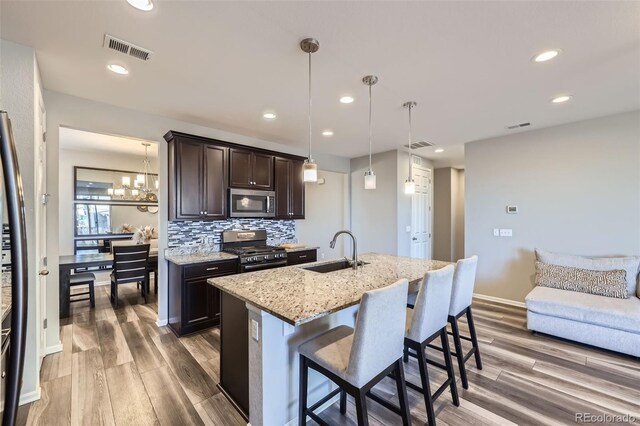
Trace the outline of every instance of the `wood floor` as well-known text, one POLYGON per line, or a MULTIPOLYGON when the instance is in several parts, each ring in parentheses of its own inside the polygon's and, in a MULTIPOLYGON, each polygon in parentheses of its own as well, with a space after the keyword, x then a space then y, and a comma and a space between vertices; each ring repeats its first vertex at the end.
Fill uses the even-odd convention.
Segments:
MULTIPOLYGON (((120 306, 115 311, 109 304, 106 287, 97 287, 96 308, 90 310, 87 303, 72 304, 72 316, 60 326, 64 351, 45 357, 41 374, 42 399, 19 408, 19 424, 55 425, 146 424, 175 425, 241 425, 246 424, 216 387, 219 374, 219 335, 217 329, 178 339, 165 327, 157 327, 155 298, 145 306, 133 285, 125 285, 120 292, 120 306)), ((525 310, 486 302, 475 302, 474 312, 484 367, 477 371, 471 359, 468 364, 470 390, 463 390, 458 379, 461 407, 454 407, 447 391, 436 402, 438 425, 537 425, 576 424, 576 413, 631 415, 640 423, 640 364, 639 360, 527 332, 525 310)), ((368 401, 369 418, 371 425, 396 425, 400 419, 374 402, 368 401)), ((337 403, 320 415, 332 424, 355 425, 355 406, 350 398, 347 416, 340 416, 337 403)), ((426 424, 426 414, 422 395, 408 390, 413 424, 426 424)), ((386 378, 374 391, 397 402, 394 382, 386 378)), ((416 361, 412 358, 406 366, 406 379, 419 383, 416 361)), ((444 380, 444 374, 430 367, 432 387, 444 380)), ((442 355, 434 351, 429 353, 434 359, 442 355)))

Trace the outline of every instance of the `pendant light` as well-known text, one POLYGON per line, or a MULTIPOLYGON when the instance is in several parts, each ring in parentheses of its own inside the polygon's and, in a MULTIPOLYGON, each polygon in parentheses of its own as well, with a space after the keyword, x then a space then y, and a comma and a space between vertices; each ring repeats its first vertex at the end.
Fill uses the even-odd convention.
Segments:
POLYGON ((417 106, 417 102, 410 101, 403 104, 403 107, 407 108, 409 112, 409 172, 408 177, 405 181, 405 194, 415 194, 415 183, 412 177, 412 156, 411 152, 412 148, 412 117, 411 112, 413 108, 417 106))
POLYGON ((300 42, 300 46, 303 51, 308 54, 308 102, 309 100, 308 109, 309 139, 309 153, 308 158, 304 161, 303 170, 303 182, 317 182, 317 165, 313 159, 311 154, 312 134, 312 127, 311 110, 312 106, 311 85, 311 54, 319 50, 319 43, 316 39, 310 38, 306 38, 300 42))
POLYGON ((378 82, 378 77, 373 75, 367 75, 362 80, 365 85, 369 86, 369 169, 365 172, 365 176, 364 185, 365 189, 376 189, 376 176, 372 169, 372 86, 378 82))

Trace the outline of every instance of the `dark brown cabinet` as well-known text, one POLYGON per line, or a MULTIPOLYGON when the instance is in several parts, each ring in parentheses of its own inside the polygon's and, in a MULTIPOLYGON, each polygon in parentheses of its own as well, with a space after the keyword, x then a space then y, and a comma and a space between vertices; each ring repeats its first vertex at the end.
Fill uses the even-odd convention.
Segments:
POLYGON ((287 254, 287 266, 300 264, 312 262, 317 262, 317 249, 309 249, 307 250, 300 250, 289 252, 287 254))
POLYGON ((176 138, 169 143, 169 220, 197 220, 206 219, 213 220, 226 218, 227 159, 228 153, 228 148, 221 146, 211 145, 188 139, 176 138))
POLYGON ((274 161, 273 155, 266 154, 247 150, 237 149, 230 149, 229 172, 229 187, 260 189, 270 190, 273 189, 274 175, 273 167, 274 161))
POLYGON ((233 274, 237 273, 237 262, 236 259, 192 265, 179 265, 169 262, 169 326, 179 337, 188 334, 220 324, 220 290, 207 283, 208 278, 233 274))
POLYGON ((274 186, 276 194, 276 218, 287 219, 304 219, 305 211, 304 207, 305 188, 303 180, 303 161, 298 159, 276 157, 274 171, 274 186))

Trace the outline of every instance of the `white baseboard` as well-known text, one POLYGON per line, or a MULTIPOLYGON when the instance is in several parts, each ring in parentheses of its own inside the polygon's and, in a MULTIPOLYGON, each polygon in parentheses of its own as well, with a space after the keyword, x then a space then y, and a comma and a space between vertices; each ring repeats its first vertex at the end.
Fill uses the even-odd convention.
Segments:
POLYGON ((53 354, 54 353, 60 352, 64 349, 60 340, 57 344, 50 346, 46 347, 45 350, 45 355, 53 354))
POLYGON ((168 325, 168 320, 166 319, 159 319, 156 321, 156 325, 159 327, 165 326, 168 325))
POLYGON ((38 388, 35 390, 31 392, 25 393, 21 395, 19 401, 19 405, 23 405, 29 403, 39 400, 41 397, 41 388, 39 385, 38 388))
POLYGON ((507 299, 501 298, 485 295, 474 293, 473 297, 477 299, 487 301, 508 305, 517 307, 522 308, 526 308, 526 304, 524 302, 520 302, 507 299))

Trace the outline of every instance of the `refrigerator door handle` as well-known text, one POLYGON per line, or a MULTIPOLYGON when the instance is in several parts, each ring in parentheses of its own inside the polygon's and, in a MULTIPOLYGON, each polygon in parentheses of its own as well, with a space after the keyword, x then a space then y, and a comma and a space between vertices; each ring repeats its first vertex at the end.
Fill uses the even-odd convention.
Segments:
POLYGON ((8 425, 16 424, 16 418, 22 379, 25 353, 28 287, 27 248, 22 178, 20 174, 14 140, 10 121, 6 112, 0 110, 0 155, 2 164, 7 206, 11 242, 12 272, 12 288, 11 337, 9 352, 9 367, 7 372, 3 418, 1 424, 8 425))

